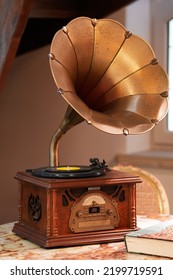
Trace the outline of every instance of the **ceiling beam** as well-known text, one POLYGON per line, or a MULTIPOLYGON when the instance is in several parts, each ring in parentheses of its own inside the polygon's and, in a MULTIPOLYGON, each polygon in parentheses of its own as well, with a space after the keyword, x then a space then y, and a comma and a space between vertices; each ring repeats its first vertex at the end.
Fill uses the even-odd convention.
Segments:
POLYGON ((43 19, 50 18, 60 18, 58 19, 65 18, 74 18, 78 16, 78 5, 80 1, 78 0, 36 0, 38 1, 33 1, 32 9, 30 15, 31 18, 45 18, 43 19))
POLYGON ((137 0, 88 0, 84 1, 80 0, 36 0, 38 1, 33 1, 33 5, 32 10, 29 17, 38 18, 74 18, 80 16, 81 16, 98 17, 96 18, 104 17, 110 13, 111 13, 137 0))
POLYGON ((27 23, 30 11, 31 10, 32 0, 1 0, 0 3, 0 30, 1 34, 0 39, 0 90, 11 66, 20 42, 20 40, 25 29, 26 23, 27 23))
MULTIPOLYGON (((45 19, 53 19, 66 20, 74 18, 80 16, 85 16, 97 18, 101 18, 119 9, 128 4, 137 0, 93 0, 88 0, 84 1, 78 0, 39 0, 35 1, 31 0, 0 0, 0 34, 1 32, 0 41, 0 91, 11 66, 18 49, 19 45, 27 23, 29 18, 33 18, 36 19, 40 18, 45 19)), ((32 31, 30 35, 32 39, 32 31)))

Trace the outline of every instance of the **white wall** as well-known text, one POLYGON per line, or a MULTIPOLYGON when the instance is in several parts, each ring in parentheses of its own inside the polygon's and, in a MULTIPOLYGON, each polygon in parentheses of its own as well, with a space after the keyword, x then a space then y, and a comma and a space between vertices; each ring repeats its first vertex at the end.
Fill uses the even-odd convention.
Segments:
POLYGON ((141 36, 144 39, 151 44, 151 12, 150 8, 151 4, 151 0, 138 0, 128 6, 125 10, 125 24, 126 28, 134 34, 141 36))

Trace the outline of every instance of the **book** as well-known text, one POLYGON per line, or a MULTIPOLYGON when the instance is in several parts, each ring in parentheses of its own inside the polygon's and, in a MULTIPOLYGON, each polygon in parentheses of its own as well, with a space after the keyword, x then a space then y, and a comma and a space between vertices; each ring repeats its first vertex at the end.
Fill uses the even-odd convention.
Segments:
POLYGON ((125 243, 127 251, 127 252, 132 253, 138 253, 143 254, 154 255, 164 257, 173 258, 173 219, 170 219, 170 220, 159 222, 156 224, 136 231, 130 232, 125 235, 125 243))

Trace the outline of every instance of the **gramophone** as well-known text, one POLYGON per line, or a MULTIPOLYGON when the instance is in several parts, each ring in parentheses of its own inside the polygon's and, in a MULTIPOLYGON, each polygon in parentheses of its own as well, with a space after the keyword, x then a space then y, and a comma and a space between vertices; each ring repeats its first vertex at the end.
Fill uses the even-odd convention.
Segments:
POLYGON ((123 240, 125 233, 137 229, 136 218, 136 188, 141 179, 137 176, 117 171, 108 167, 104 159, 101 163, 97 158, 90 159, 90 164, 86 166, 61 166, 59 162, 59 144, 62 137, 69 129, 84 121, 107 133, 128 135, 145 133, 150 130, 164 118, 167 113, 168 105, 168 78, 165 72, 159 64, 152 49, 146 41, 128 31, 119 22, 109 19, 91 19, 87 17, 80 17, 73 20, 55 34, 51 44, 49 56, 51 71, 59 93, 69 104, 62 122, 52 138, 50 145, 50 163, 48 167, 38 168, 17 172, 15 177, 18 181, 19 189, 18 220, 14 225, 13 231, 17 234, 34 242, 46 248, 116 241, 123 240))

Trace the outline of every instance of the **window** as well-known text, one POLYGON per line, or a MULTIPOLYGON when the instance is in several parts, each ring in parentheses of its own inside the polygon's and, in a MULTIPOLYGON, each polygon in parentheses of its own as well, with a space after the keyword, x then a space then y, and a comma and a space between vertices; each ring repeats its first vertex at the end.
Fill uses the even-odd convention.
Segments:
POLYGON ((151 14, 152 22, 151 26, 152 44, 155 54, 163 68, 168 72, 169 78, 169 85, 170 89, 169 94, 169 112, 165 118, 152 130, 153 142, 154 145, 169 145, 173 146, 173 80, 169 77, 173 75, 173 65, 168 61, 173 60, 173 21, 171 20, 173 17, 173 0, 151 0, 151 14))
POLYGON ((168 66, 169 84, 169 103, 168 120, 168 130, 171 132, 173 132, 173 105, 172 107, 173 101, 173 19, 172 19, 168 21, 168 66))

